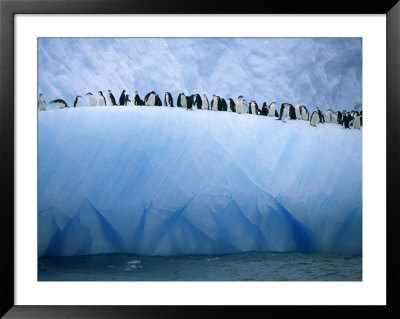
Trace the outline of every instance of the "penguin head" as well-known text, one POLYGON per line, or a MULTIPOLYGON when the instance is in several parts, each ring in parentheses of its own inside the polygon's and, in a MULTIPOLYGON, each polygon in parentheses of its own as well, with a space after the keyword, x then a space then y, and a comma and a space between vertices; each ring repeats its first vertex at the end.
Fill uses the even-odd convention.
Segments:
POLYGON ((86 95, 86 96, 89 95, 94 95, 90 92, 89 91, 86 95))
POLYGON ((108 90, 109 93, 111 93, 111 90, 108 90))
POLYGON ((40 92, 39 97, 42 97, 44 95, 41 93, 40 92))

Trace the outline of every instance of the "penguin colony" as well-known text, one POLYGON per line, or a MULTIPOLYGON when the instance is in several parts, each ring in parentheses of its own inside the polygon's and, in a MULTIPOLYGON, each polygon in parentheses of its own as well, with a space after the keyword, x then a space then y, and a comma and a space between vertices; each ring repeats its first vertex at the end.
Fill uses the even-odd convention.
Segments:
MULTIPOLYGON (((284 122, 287 120, 299 120, 308 121, 311 126, 315 127, 321 123, 329 123, 338 124, 348 129, 352 128, 359 129, 362 127, 362 111, 333 111, 329 108, 324 115, 318 107, 310 115, 307 107, 297 102, 296 107, 289 103, 283 103, 280 108, 279 113, 276 106, 276 102, 272 102, 268 105, 265 101, 260 109, 256 101, 252 100, 248 103, 244 97, 240 95, 235 103, 232 98, 225 99, 215 95, 209 101, 205 93, 201 97, 199 94, 187 95, 180 93, 177 98, 176 102, 176 106, 184 109, 191 110, 195 109, 202 110, 233 112, 240 114, 249 114, 273 117, 284 122)), ((92 106, 127 106, 132 104, 138 106, 163 106, 162 102, 159 96, 156 92, 152 91, 145 95, 143 101, 136 90, 132 97, 123 90, 119 98, 119 105, 111 91, 112 90, 108 90, 107 98, 104 96, 102 91, 98 91, 98 97, 89 91, 86 95, 89 100, 89 105, 92 106)), ((174 107, 174 100, 172 96, 169 92, 165 92, 164 103, 164 107, 174 107)), ((39 94, 38 105, 39 111, 46 111, 47 105, 42 94, 39 94)), ((55 99, 49 103, 58 105, 60 109, 71 107, 62 99, 55 99)), ((77 95, 72 107, 79 107, 83 96, 77 95)))

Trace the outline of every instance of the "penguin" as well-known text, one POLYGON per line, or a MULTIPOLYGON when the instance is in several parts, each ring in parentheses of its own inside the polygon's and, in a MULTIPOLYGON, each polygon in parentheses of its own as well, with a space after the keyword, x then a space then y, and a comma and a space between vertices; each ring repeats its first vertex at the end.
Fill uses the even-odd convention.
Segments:
POLYGON ((341 125, 343 124, 343 116, 342 112, 338 111, 337 114, 338 124, 341 125))
POLYGON ((227 111, 228 109, 226 101, 224 98, 221 98, 220 103, 221 101, 221 110, 223 111, 227 111))
POLYGON ((261 113, 261 115, 266 116, 268 116, 269 110, 269 108, 266 102, 264 102, 262 106, 261 113))
POLYGON ((196 108, 198 109, 202 109, 202 100, 199 94, 194 94, 192 95, 191 96, 192 106, 198 107, 196 108))
POLYGON ((186 100, 187 110, 192 110, 193 102, 193 95, 189 96, 186 96, 186 100))
POLYGON ((315 127, 317 126, 317 125, 320 121, 320 117, 318 113, 318 111, 314 111, 311 116, 310 122, 310 126, 311 125, 315 127))
POLYGON ((47 105, 44 99, 43 98, 43 94, 39 94, 38 107, 40 112, 41 111, 45 111, 47 106, 47 105))
POLYGON ((160 99, 157 93, 153 91, 150 91, 145 97, 144 101, 146 106, 162 106, 161 100, 160 99))
POLYGON ((162 103, 160 98, 158 94, 156 92, 156 96, 155 105, 158 106, 162 106, 162 103))
POLYGON ((301 114, 302 120, 307 121, 309 121, 309 113, 307 107, 306 109, 306 105, 305 107, 304 105, 300 107, 301 114))
POLYGON ((106 105, 106 100, 102 92, 102 91, 97 92, 100 94, 99 101, 99 105, 102 106, 106 106, 107 104, 106 105))
POLYGON ((229 106, 230 111, 232 112, 236 112, 235 104, 232 98, 228 98, 228 102, 227 102, 229 106))
POLYGON ((80 105, 80 100, 81 96, 77 96, 74 102, 74 107, 79 107, 80 105))
POLYGON ((341 113, 341 120, 340 124, 343 125, 344 116, 348 113, 347 112, 344 108, 341 113))
POLYGON ((111 90, 108 90, 108 96, 111 103, 111 105, 115 106, 116 105, 117 105, 114 95, 112 94, 111 90))
POLYGON ((217 111, 223 111, 222 101, 220 97, 221 96, 216 96, 217 100, 217 111))
POLYGON ((328 123, 332 123, 332 110, 330 109, 328 109, 325 114, 325 122, 328 123))
POLYGON ((165 92, 164 103, 165 106, 173 107, 174 106, 173 104, 173 100, 172 96, 169 92, 165 92))
POLYGON ((361 124, 361 115, 359 115, 355 114, 353 122, 353 128, 356 129, 360 130, 361 124))
POLYGON ((318 114, 320 122, 323 123, 325 122, 324 117, 322 113, 319 108, 318 106, 316 109, 316 110, 318 114))
POLYGON ((288 104, 289 108, 289 119, 292 120, 296 120, 297 118, 295 110, 295 108, 292 104, 288 104))
POLYGON ((89 91, 86 95, 86 96, 90 96, 89 97, 90 106, 96 106, 97 104, 96 97, 90 92, 89 91))
POLYGON ((210 103, 210 110, 215 111, 216 111, 217 104, 216 95, 213 95, 213 96, 210 103))
POLYGON ((125 98, 124 105, 127 106, 132 102, 130 98, 130 95, 128 94, 126 94, 125 98))
POLYGON ((242 101, 242 107, 243 113, 248 113, 248 105, 246 100, 244 98, 242 101))
POLYGON ((358 116, 359 116, 359 112, 355 110, 352 110, 350 113, 351 117, 353 118, 351 122, 350 121, 350 126, 353 126, 355 117, 358 116))
POLYGON ((269 109, 268 116, 271 117, 279 117, 279 116, 276 109, 276 102, 272 102, 269 107, 269 109))
POLYGON ((216 111, 220 111, 221 109, 221 102, 219 96, 213 95, 213 98, 211 102, 211 110, 216 111))
POLYGON ((237 113, 239 114, 246 113, 248 112, 245 112, 244 104, 243 103, 244 97, 240 95, 238 98, 238 99, 235 106, 236 112, 237 113))
POLYGON ((144 102, 140 97, 137 91, 135 91, 134 94, 134 105, 140 106, 145 105, 144 102))
POLYGON ((51 100, 50 104, 57 104, 59 107, 61 109, 66 107, 69 108, 69 107, 65 101, 61 99, 57 99, 52 101, 51 100))
MULTIPOLYGON (((123 90, 121 94, 119 99, 119 103, 121 106, 125 105, 126 97, 126 93, 125 95, 126 90, 123 90)), ((115 99, 114 100, 115 102, 115 99)))
POLYGON ((283 120, 281 121, 286 122, 286 118, 288 113, 287 106, 292 104, 284 103, 281 106, 279 116, 280 117, 276 120, 283 120))
POLYGON ((255 101, 251 101, 249 105, 249 114, 253 114, 258 115, 260 114, 257 103, 255 101))
POLYGON ((338 124, 338 114, 337 112, 333 112, 332 117, 332 123, 337 124, 338 124))
POLYGON ((178 95, 177 104, 178 107, 187 108, 187 101, 186 97, 184 93, 181 93, 178 95))
POLYGON ((295 111, 296 117, 297 120, 301 120, 302 119, 301 114, 300 105, 300 101, 298 101, 295 107, 295 111))
POLYGON ((202 99, 202 109, 205 110, 209 110, 209 102, 207 97, 206 94, 203 94, 202 99))
POLYGON ((342 119, 343 123, 343 127, 345 128, 349 128, 350 130, 350 123, 353 119, 353 118, 349 112, 346 112, 342 119))

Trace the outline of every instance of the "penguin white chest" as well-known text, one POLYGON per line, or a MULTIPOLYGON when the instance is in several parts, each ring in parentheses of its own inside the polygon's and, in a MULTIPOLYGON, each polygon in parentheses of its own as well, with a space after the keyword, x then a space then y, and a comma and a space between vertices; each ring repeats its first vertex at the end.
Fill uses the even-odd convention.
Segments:
POLYGON ((99 99, 99 105, 101 106, 105 106, 106 105, 105 98, 104 96, 100 96, 99 99))
POLYGON ((187 108, 187 101, 185 96, 183 95, 181 95, 180 98, 180 103, 183 108, 187 108))
POLYGON ((155 104, 155 95, 153 94, 151 94, 148 99, 146 103, 147 106, 154 106, 155 104))
POLYGON ((319 116, 315 111, 312 115, 311 120, 311 125, 316 126, 319 122, 319 116))
POLYGON ((216 111, 218 110, 218 102, 217 98, 214 98, 213 101, 213 110, 216 111))
POLYGON ((271 104, 268 116, 273 117, 275 117, 275 107, 276 106, 272 105, 271 104))
POLYGON ((287 113, 287 109, 285 108, 284 107, 282 114, 282 118, 281 118, 283 122, 286 122, 287 113))
POLYGON ((331 123, 332 121, 332 116, 330 111, 328 111, 325 115, 325 122, 327 123, 331 123))
POLYGON ((302 115, 302 119, 305 121, 309 120, 308 119, 308 114, 307 110, 303 108, 302 115))
POLYGON ((45 111, 46 109, 46 104, 43 98, 41 97, 40 96, 39 103, 39 107, 40 111, 45 111))
POLYGON ((204 96, 202 99, 202 108, 206 110, 208 110, 208 102, 206 98, 204 96))
POLYGON ((239 100, 236 104, 235 109, 236 107, 236 113, 241 114, 242 112, 242 102, 240 101, 239 100))
POLYGON ((301 116, 300 109, 298 105, 296 105, 295 110, 296 118, 297 120, 301 120, 301 116))
POLYGON ((97 102, 95 96, 93 95, 89 95, 89 101, 91 106, 96 106, 97 102))
POLYGON ((251 113, 254 114, 255 114, 255 104, 253 101, 250 105, 251 109, 251 113))
POLYGON ((356 115, 353 122, 353 128, 356 129, 360 129, 361 123, 361 121, 360 116, 356 115))

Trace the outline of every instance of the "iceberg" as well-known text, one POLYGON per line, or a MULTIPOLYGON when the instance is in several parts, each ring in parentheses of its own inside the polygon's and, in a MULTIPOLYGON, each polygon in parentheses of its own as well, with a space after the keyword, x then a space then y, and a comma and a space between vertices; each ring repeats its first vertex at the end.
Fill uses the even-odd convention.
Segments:
POLYGON ((146 255, 221 254, 256 250, 265 251, 295 251, 307 253, 362 254, 362 130, 345 129, 339 125, 327 123, 312 127, 309 122, 297 120, 279 121, 271 117, 202 110, 186 110, 176 107, 126 106, 84 107, 38 112, 38 256, 68 256, 120 252, 146 255))

